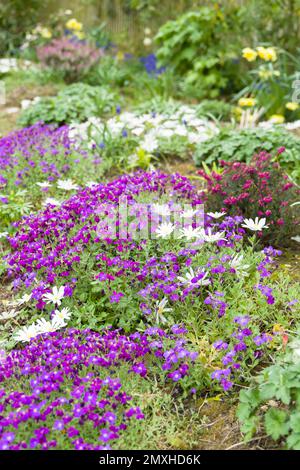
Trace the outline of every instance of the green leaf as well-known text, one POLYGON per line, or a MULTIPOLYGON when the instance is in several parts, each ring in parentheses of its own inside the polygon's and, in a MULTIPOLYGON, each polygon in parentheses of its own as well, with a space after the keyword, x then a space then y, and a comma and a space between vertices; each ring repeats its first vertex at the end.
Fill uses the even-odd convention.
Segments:
POLYGON ((283 410, 278 409, 274 408, 270 408, 265 415, 265 427, 267 434, 271 436, 275 440, 279 439, 278 438, 287 434, 289 430, 289 422, 287 422, 287 413, 283 410))

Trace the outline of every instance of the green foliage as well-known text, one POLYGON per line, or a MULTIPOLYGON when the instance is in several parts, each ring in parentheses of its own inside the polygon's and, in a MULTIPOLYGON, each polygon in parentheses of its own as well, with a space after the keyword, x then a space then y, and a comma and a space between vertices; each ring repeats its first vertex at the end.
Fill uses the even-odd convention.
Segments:
MULTIPOLYGON (((26 6, 23 0, 6 0, 0 2, 0 56, 9 53, 16 53, 17 49, 21 44, 27 31, 36 24, 38 17, 40 2, 39 0, 26 0, 26 6)), ((48 3, 48 0, 44 1, 43 6, 48 3)))
POLYGON ((174 21, 170 21, 161 27, 156 37, 159 47, 157 54, 158 58, 162 64, 172 66, 176 72, 184 77, 184 82, 186 87, 191 86, 197 87, 197 98, 204 97, 215 98, 219 95, 221 90, 226 88, 228 83, 228 79, 224 73, 224 65, 234 57, 234 48, 226 42, 225 37, 228 36, 229 24, 220 7, 203 7, 195 11, 185 13, 174 21))
POLYGON ((18 189, 16 190, 12 190, 9 194, 5 194, 1 193, 0 197, 5 199, 8 203, 0 203, 0 219, 1 221, 0 226, 0 230, 9 226, 11 222, 13 222, 21 218, 26 215, 29 215, 32 210, 33 205, 28 199, 28 192, 25 190, 18 189))
POLYGON ((115 105, 119 103, 121 99, 117 94, 107 87, 95 87, 82 83, 76 83, 65 88, 54 97, 45 97, 35 104, 29 107, 23 111, 19 120, 19 124, 24 127, 29 126, 37 122, 42 121, 48 123, 62 124, 74 122, 81 122, 86 120, 92 116, 100 116, 111 111, 115 105))
POLYGON ((219 134, 204 142, 199 145, 195 152, 194 157, 196 164, 200 166, 204 162, 208 164, 222 160, 229 161, 250 162, 254 154, 262 150, 265 150, 272 153, 282 146, 286 149, 280 156, 280 160, 281 165, 291 171, 293 176, 299 176, 300 168, 300 139, 279 126, 272 129, 263 129, 257 128, 240 130, 227 128, 221 129, 219 134))
POLYGON ((299 358, 300 344, 299 335, 295 340, 291 342, 286 352, 279 358, 275 364, 263 370, 256 378, 256 384, 253 388, 240 391, 240 403, 237 411, 237 415, 241 423, 241 429, 245 436, 245 440, 251 439, 255 433, 263 427, 267 435, 274 440, 281 440, 288 449, 300 450, 300 365, 299 358))

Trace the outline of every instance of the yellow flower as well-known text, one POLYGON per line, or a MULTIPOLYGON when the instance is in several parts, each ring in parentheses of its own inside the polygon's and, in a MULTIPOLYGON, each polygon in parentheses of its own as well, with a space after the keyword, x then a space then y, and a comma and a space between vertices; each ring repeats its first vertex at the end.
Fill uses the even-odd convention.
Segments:
POLYGON ((271 47, 266 48, 261 46, 260 45, 257 49, 258 56, 262 59, 266 61, 271 61, 273 62, 277 60, 277 54, 275 48, 271 47))
POLYGON ((80 40, 81 40, 85 39, 85 35, 84 32, 80 31, 73 31, 73 34, 80 40))
POLYGON ((253 98, 240 98, 238 102, 238 105, 241 107, 252 107, 256 104, 256 100, 253 98))
POLYGON ((285 119, 283 115, 277 114, 272 115, 269 119, 269 121, 275 124, 280 124, 284 123, 285 119))
POLYGON ((52 33, 49 29, 45 27, 46 28, 42 28, 40 32, 41 36, 42 37, 46 39, 50 39, 52 37, 52 33))
POLYGON ((246 60, 250 62, 255 61, 257 56, 257 52, 253 49, 247 47, 248 48, 244 48, 242 51, 243 54, 242 55, 246 60))
POLYGON ((298 109, 299 108, 299 104, 296 102, 289 102, 287 103, 286 104, 286 108, 291 111, 294 111, 298 109))
POLYGON ((76 31, 81 31, 83 26, 82 23, 78 22, 76 19, 72 18, 66 22, 66 27, 71 30, 76 31))
POLYGON ((281 324, 277 323, 278 324, 274 324, 273 327, 273 333, 283 333, 284 331, 284 329, 281 324))
POLYGON ((241 107, 236 106, 233 110, 234 113, 238 116, 240 116, 241 115, 243 111, 241 107))
POLYGON ((280 72, 276 70, 271 70, 264 68, 260 68, 259 72, 258 73, 259 77, 263 79, 264 80, 266 80, 273 77, 274 76, 278 77, 279 75, 280 77, 280 72))

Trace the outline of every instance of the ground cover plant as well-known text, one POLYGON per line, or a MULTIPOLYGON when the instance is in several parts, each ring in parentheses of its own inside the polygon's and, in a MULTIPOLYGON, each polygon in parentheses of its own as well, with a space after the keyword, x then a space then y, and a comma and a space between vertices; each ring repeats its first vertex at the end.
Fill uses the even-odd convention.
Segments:
POLYGON ((299 386, 300 276, 299 101, 298 59, 299 1, 232 1, 214 5, 210 2, 129 1, 107 2, 65 2, 61 11, 50 0, 41 6, 34 2, 20 10, 20 1, 8 0, 0 36, 0 254, 0 450, 113 450, 292 449, 299 449, 299 386))

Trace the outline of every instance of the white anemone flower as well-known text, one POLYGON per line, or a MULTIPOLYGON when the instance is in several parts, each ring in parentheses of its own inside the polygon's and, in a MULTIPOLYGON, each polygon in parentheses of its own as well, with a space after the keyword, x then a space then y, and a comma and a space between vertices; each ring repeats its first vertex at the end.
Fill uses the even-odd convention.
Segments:
POLYGON ((296 237, 291 237, 291 239, 299 243, 300 243, 300 236, 294 236, 296 237))
POLYGON ((8 232, 0 232, 0 240, 2 238, 6 238, 8 236, 8 232))
POLYGON ((62 320, 54 316, 51 321, 47 321, 45 318, 39 319, 37 321, 36 325, 36 329, 38 334, 48 333, 56 331, 61 328, 66 326, 66 323, 62 320))
POLYGON ((201 286, 205 286, 210 284, 210 280, 208 278, 207 280, 208 272, 204 272, 204 276, 199 280, 193 282, 194 278, 200 274, 199 270, 196 274, 193 269, 194 268, 190 268, 188 272, 183 276, 178 276, 178 280, 183 284, 190 286, 194 286, 197 287, 201 285, 201 286))
POLYGON ((22 297, 16 300, 17 305, 22 305, 29 302, 31 300, 32 296, 32 294, 24 294, 22 297))
POLYGON ((185 219, 186 218, 190 219, 195 215, 197 214, 198 210, 190 209, 185 210, 182 214, 182 215, 185 219))
POLYGON ((159 324, 160 322, 163 323, 167 323, 168 321, 163 314, 172 311, 172 308, 166 308, 167 302, 168 304, 168 300, 167 298, 163 298, 161 301, 157 301, 156 304, 155 312, 156 314, 156 323, 159 324))
POLYGON ((168 238, 173 232, 175 228, 174 224, 170 223, 163 223, 157 227, 156 231, 157 237, 162 238, 168 238))
POLYGON ((43 206, 51 205, 54 206, 59 206, 61 205, 60 201, 57 200, 53 198, 48 198, 43 202, 43 206))
POLYGON ((255 220, 251 219, 244 219, 244 224, 242 224, 242 227, 246 228, 252 231, 260 231, 269 227, 266 224, 266 219, 264 218, 258 219, 260 218, 256 217, 255 220))
POLYGON ((236 272, 236 274, 240 276, 245 277, 249 275, 248 270, 250 266, 251 265, 245 264, 243 264, 243 262, 244 256, 241 254, 236 254, 232 259, 229 264, 231 268, 233 268, 236 272))
POLYGON ((0 321, 3 320, 7 320, 13 318, 18 315, 18 312, 14 309, 13 309, 9 311, 4 311, 0 313, 0 321))
POLYGON ((57 183, 58 188, 67 191, 76 190, 80 187, 78 185, 74 183, 71 179, 68 179, 64 180, 58 180, 57 183))
POLYGON ((37 328, 35 324, 32 325, 23 327, 23 328, 17 331, 14 337, 15 340, 19 342, 29 342, 32 338, 36 337, 39 333, 37 328))
POLYGON ((222 232, 217 232, 213 234, 211 228, 208 228, 206 233, 204 229, 201 230, 201 236, 205 242, 212 243, 222 240, 226 241, 226 238, 224 237, 225 233, 224 231, 222 232))
POLYGON ((53 318, 57 318, 57 319, 62 321, 69 320, 71 316, 71 313, 68 307, 64 308, 63 308, 59 311, 60 310, 55 310, 55 314, 53 318))
POLYGON ((226 216, 226 212, 208 212, 207 215, 208 215, 212 218, 214 219, 218 219, 224 216, 225 214, 226 216))
POLYGON ((197 227, 198 228, 194 228, 191 226, 189 226, 182 229, 181 230, 180 238, 185 238, 188 240, 190 240, 194 238, 202 238, 201 235, 201 228, 197 227))
POLYGON ((51 184, 49 182, 45 181, 43 182, 37 182, 36 185, 37 185, 42 189, 47 189, 51 187, 51 184))
POLYGON ((58 289, 55 285, 52 290, 52 293, 48 293, 44 294, 43 298, 46 302, 47 303, 52 303, 58 305, 58 306, 61 305, 61 300, 64 296, 64 286, 62 286, 58 289))
POLYGON ((153 211, 157 214, 163 216, 169 216, 171 212, 169 206, 166 204, 153 204, 152 207, 153 211))

